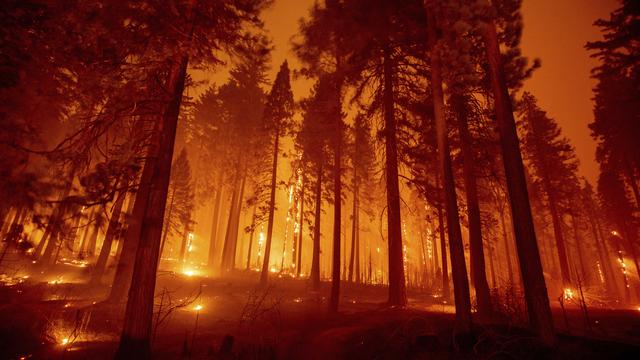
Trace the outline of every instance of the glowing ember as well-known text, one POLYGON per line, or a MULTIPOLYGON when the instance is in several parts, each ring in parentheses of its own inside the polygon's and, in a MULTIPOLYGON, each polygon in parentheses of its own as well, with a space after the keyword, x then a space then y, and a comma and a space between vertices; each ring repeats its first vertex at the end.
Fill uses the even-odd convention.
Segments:
POLYGON ((574 296, 572 289, 567 288, 565 289, 564 290, 564 299, 567 300, 572 300, 574 296))
POLYGON ((199 305, 194 306, 193 310, 194 308, 194 312, 195 311, 199 312, 200 311, 204 308, 203 307, 201 304, 197 304, 199 305))
POLYGON ((47 283, 53 285, 59 284, 63 282, 63 277, 61 276, 53 280, 48 281, 47 283))
POLYGON ((61 345, 67 345, 69 343, 69 339, 67 338, 63 338, 60 342, 61 345))
POLYGON ((301 303, 303 300, 299 297, 296 298, 295 299, 294 297, 293 302, 297 303, 301 303))
POLYGON ((189 277, 197 276, 198 275, 198 271, 193 269, 187 269, 183 270, 182 274, 189 277))

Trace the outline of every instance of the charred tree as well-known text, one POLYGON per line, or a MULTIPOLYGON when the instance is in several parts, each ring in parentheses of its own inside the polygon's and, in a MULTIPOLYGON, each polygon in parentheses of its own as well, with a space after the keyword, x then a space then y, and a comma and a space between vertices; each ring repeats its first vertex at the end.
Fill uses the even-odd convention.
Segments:
POLYGON ((320 287, 320 243, 321 245, 320 236, 321 235, 320 228, 321 222, 322 192, 323 166, 323 161, 320 160, 316 177, 314 221, 313 232, 313 242, 312 263, 310 273, 310 277, 313 289, 317 291, 320 287))
POLYGON ((113 242, 120 232, 120 219, 124 201, 126 197, 124 193, 120 193, 113 206, 113 208, 101 250, 92 273, 90 283, 95 285, 100 284, 104 275, 111 250, 113 242))
POLYGON ((457 199, 448 142, 448 132, 445 114, 445 109, 442 82, 441 63, 438 46, 435 6, 430 0, 427 4, 428 28, 428 38, 431 55, 430 61, 431 69, 431 88, 436 126, 440 171, 443 179, 444 201, 447 223, 453 281, 454 285, 454 296, 456 311, 456 331, 460 333, 467 333, 471 331, 472 322, 470 297, 460 223, 457 205, 457 199))
POLYGON ((555 335, 549 300, 537 243, 521 153, 511 101, 505 79, 496 27, 494 21, 489 19, 483 27, 483 34, 491 84, 494 100, 494 104, 507 185, 511 208, 515 236, 530 325, 535 330, 542 341, 550 346, 555 344, 555 335))
POLYGON ((475 159, 473 148, 473 139, 469 129, 468 117, 469 113, 465 97, 456 95, 451 98, 452 105, 457 116, 457 122, 463 159, 463 173, 467 207, 467 214, 469 225, 469 233, 471 276, 476 293, 478 312, 479 316, 488 320, 492 312, 491 296, 486 276, 480 207, 478 197, 478 192, 476 180, 475 159))

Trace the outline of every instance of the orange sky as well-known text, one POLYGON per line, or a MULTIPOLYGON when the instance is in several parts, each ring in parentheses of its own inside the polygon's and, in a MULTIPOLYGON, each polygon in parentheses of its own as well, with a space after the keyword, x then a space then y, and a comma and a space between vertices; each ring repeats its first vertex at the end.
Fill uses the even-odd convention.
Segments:
MULTIPOLYGON (((595 143, 590 136, 587 124, 592 121, 592 89, 595 83, 590 77, 590 70, 596 65, 596 61, 590 58, 583 45, 588 41, 598 39, 600 35, 597 28, 591 25, 598 18, 605 17, 617 7, 617 0, 524 0, 523 12, 525 26, 522 42, 523 53, 532 58, 537 57, 542 60, 542 66, 526 84, 525 89, 533 93, 539 100, 542 107, 559 122, 565 134, 573 143, 581 162, 581 174, 593 182, 597 178, 598 168, 594 158, 595 143)), ((308 9, 315 0, 276 0, 274 4, 264 15, 265 23, 273 38, 274 46, 272 72, 274 76, 282 60, 287 59, 293 68, 296 68, 296 59, 290 48, 290 39, 297 32, 299 19, 307 14, 308 9)), ((292 85, 297 100, 306 95, 310 86, 309 82, 298 80, 292 85)))
POLYGON ((593 120, 592 107, 592 89, 596 83, 590 77, 590 71, 598 63, 584 50, 584 44, 588 41, 598 40, 601 36, 598 29, 592 25, 597 18, 606 18, 618 6, 616 0, 525 0, 523 6, 524 28, 522 46, 524 54, 532 58, 537 57, 542 60, 542 66, 525 85, 525 89, 533 93, 539 100, 541 107, 547 111, 549 115, 557 120, 564 132, 574 145, 581 163, 580 173, 592 182, 596 181, 598 174, 598 166, 595 160, 595 142, 590 136, 588 125, 593 120))

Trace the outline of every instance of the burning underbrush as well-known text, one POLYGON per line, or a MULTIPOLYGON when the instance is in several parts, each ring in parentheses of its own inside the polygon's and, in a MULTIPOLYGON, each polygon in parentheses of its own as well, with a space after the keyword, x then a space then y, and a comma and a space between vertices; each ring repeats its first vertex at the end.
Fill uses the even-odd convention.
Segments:
MULTIPOLYGON (((454 308, 452 303, 438 294, 415 289, 409 291, 409 306, 406 310, 385 307, 386 291, 385 286, 343 284, 340 313, 334 316, 327 316, 329 283, 322 283, 320 290, 314 291, 307 281, 285 278, 274 279, 268 287, 259 287, 256 274, 239 272, 222 279, 212 279, 197 275, 164 271, 158 273, 154 312, 152 343, 155 359, 173 359, 182 357, 238 359, 301 358, 319 359, 334 358, 450 358, 453 352, 465 357, 484 358, 503 356, 510 358, 536 358, 547 353, 531 334, 521 329, 526 316, 522 295, 517 289, 495 291, 494 298, 498 299, 498 323, 478 327, 468 336, 454 337, 454 308)), ((0 310, 0 358, 112 358, 119 339, 124 313, 124 303, 105 302, 109 288, 92 286, 77 281, 83 270, 75 267, 70 270, 60 269, 42 274, 16 273, 0 287, 2 303, 0 310)), ((562 341, 562 350, 580 348, 582 353, 599 354, 599 350, 580 345, 585 341, 570 335, 617 339, 632 343, 640 339, 633 331, 640 321, 637 311, 613 311, 604 307, 589 307, 592 330, 584 326, 583 312, 575 302, 567 301, 565 312, 570 327, 562 341)), ((611 354, 626 354, 632 347, 599 342, 611 354)), ((559 307, 555 307, 556 324, 563 325, 563 315, 559 307)))

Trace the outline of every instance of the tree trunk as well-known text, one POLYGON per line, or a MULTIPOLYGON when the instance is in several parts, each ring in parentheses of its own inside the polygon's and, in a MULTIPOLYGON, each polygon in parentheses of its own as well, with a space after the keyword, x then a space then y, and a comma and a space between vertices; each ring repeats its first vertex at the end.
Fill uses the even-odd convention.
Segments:
POLYGON ((579 224, 577 219, 573 212, 569 215, 571 216, 573 232, 574 232, 574 242, 575 240, 578 255, 581 274, 582 282, 582 286, 590 286, 590 275, 587 271, 585 264, 585 257, 583 249, 583 245, 579 234, 579 224))
POLYGON ((357 207, 355 215, 355 254, 355 282, 359 284, 362 280, 360 262, 361 255, 360 254, 360 238, 359 215, 359 198, 358 200, 357 207))
POLYGON ((88 257, 94 257, 95 255, 97 244, 98 237, 100 232, 102 228, 101 224, 95 224, 89 236, 87 248, 87 252, 86 252, 88 257))
POLYGON ((452 102, 456 112, 462 152, 463 158, 463 173, 467 205, 467 213, 469 225, 470 261, 472 279, 476 293, 478 311, 478 315, 486 320, 491 316, 492 310, 491 297, 486 275, 480 207, 478 198, 475 168, 475 156, 472 148, 473 144, 473 140, 469 130, 467 105, 464 97, 458 95, 453 98, 452 102))
POLYGON ((269 205, 269 212, 267 234, 267 241, 266 241, 260 281, 260 285, 264 286, 268 283, 270 255, 272 239, 275 207, 276 184, 277 178, 277 168, 279 148, 279 129, 276 129, 275 140, 274 138, 273 161, 270 198, 269 205))
MULTIPOLYGON (((173 154, 177 124, 185 82, 188 60, 188 55, 184 53, 177 57, 172 65, 165 89, 170 96, 169 102, 158 127, 160 136, 156 162, 153 167, 149 187, 149 196, 143 214, 139 241, 136 252, 132 278, 126 310, 124 324, 116 359, 149 358, 151 353, 150 342, 156 274, 165 208, 173 154)), ((195 0, 190 0, 188 7, 188 18, 190 23, 189 38, 193 32, 193 23, 192 14, 195 0)))
POLYGON ((34 253, 35 257, 39 259, 40 265, 46 265, 49 261, 54 249, 56 246, 54 239, 58 236, 51 236, 60 231, 61 223, 64 217, 66 209, 65 200, 69 195, 72 189, 74 177, 78 165, 73 165, 69 172, 68 176, 71 180, 66 185, 59 199, 60 203, 56 206, 51 215, 50 220, 40 241, 34 253), (43 248, 45 253, 41 255, 43 248))
POLYGON ((107 230, 98 259, 92 273, 92 276, 90 280, 90 284, 96 285, 101 283, 103 275, 104 275, 111 250, 113 241, 119 232, 120 228, 120 217, 125 197, 125 193, 120 193, 114 204, 107 230))
POLYGON ((384 60, 383 69, 384 80, 383 99, 385 150, 385 164, 387 203, 388 241, 389 291, 388 304, 392 306, 406 306, 407 302, 406 293, 406 283, 404 271, 400 203, 398 171, 398 163, 396 129, 396 122, 394 108, 395 103, 394 94, 393 74, 394 70, 390 50, 387 43, 383 51, 384 60))
POLYGON ((494 249, 491 243, 490 242, 486 245, 488 245, 489 263, 491 275, 491 287, 494 289, 498 288, 497 287, 496 272, 494 261, 495 254, 494 256, 494 249))
POLYGON ((165 217, 165 221, 159 253, 160 259, 161 261, 166 241, 170 231, 171 220, 173 209, 173 205, 175 201, 175 196, 176 188, 174 187, 171 192, 169 206, 167 210, 167 213, 165 217))
POLYGON ((146 212, 151 192, 151 182, 153 178, 156 164, 156 158, 155 154, 158 141, 158 131, 155 129, 156 134, 152 140, 153 146, 149 148, 135 196, 135 200, 127 223, 127 227, 123 237, 123 248, 117 264, 113 282, 110 293, 107 301, 117 302, 121 302, 125 300, 125 295, 130 288, 136 255, 141 233, 143 218, 146 212))
POLYGON ((186 256, 188 244, 188 233, 189 235, 188 227, 189 226, 185 225, 183 231, 181 245, 179 256, 179 264, 182 265, 182 269, 184 270, 184 265, 186 261, 186 256))
POLYGON ((492 19, 483 28, 483 37, 485 41, 487 59, 489 66, 489 73, 494 97, 496 118, 499 132, 507 185, 510 201, 517 248, 529 319, 530 324, 544 343, 550 346, 555 344, 555 336, 549 301, 535 233, 524 170, 512 107, 503 69, 496 27, 492 19))
POLYGON ((215 263, 217 247, 217 239, 219 228, 218 229, 220 214, 220 210, 222 199, 223 188, 222 177, 223 173, 220 172, 217 183, 218 184, 214 201, 214 207, 212 221, 212 227, 210 235, 209 253, 208 260, 208 266, 212 272, 215 267, 215 263))
POLYGON ((570 273, 570 269, 569 267, 565 241, 562 231, 562 221, 557 208, 557 200, 553 191, 548 183, 545 187, 548 197, 548 205, 551 216, 558 257, 563 285, 565 288, 570 287, 572 283, 570 273))
POLYGON ((244 185, 244 179, 237 178, 232 195, 231 204, 227 225, 223 249, 221 266, 222 273, 228 272, 234 268, 235 261, 235 242, 237 239, 238 226, 240 211, 241 198, 244 185))
MULTIPOLYGON (((60 203, 56 209, 55 213, 47 229, 49 233, 49 239, 46 243, 43 254, 38 263, 39 267, 43 267, 51 264, 54 253, 59 246, 59 242, 63 239, 59 236, 63 229, 64 223, 64 218, 68 210, 68 204, 60 203)), ((46 241, 46 233, 45 235, 41 241, 46 241)))
POLYGON ((256 225, 255 221, 255 217, 257 209, 257 203, 255 203, 253 208, 251 220, 251 231, 250 235, 249 240, 247 255, 246 270, 249 271, 250 269, 250 263, 251 259, 252 247, 255 230, 256 225))
MULTIPOLYGON (((357 170, 355 163, 354 166, 354 179, 353 186, 354 184, 353 199, 352 227, 352 230, 351 239, 352 237, 350 256, 348 274, 348 282, 351 283, 354 277, 354 267, 356 243, 357 229, 357 209, 358 193, 357 170)), ((356 147, 355 154, 357 154, 358 149, 358 145, 356 141, 355 149, 356 147)))
POLYGON ((0 239, 0 244, 5 241, 5 245, 0 256, 0 264, 2 264, 5 256, 11 246, 16 246, 18 241, 22 235, 22 231, 20 231, 19 225, 23 223, 27 213, 27 207, 21 207, 16 213, 9 227, 6 237, 0 239))
MULTIPOLYGON (((438 230, 440 241, 441 254, 442 270, 442 295, 443 301, 448 301, 450 298, 450 289, 449 276, 447 256, 447 249, 445 233, 444 213, 443 212, 442 206, 439 202, 437 206, 438 226, 438 230)), ((441 196, 443 191, 438 182, 436 187, 441 196)), ((435 178, 439 179, 438 174, 435 178)))
POLYGON ((331 290, 329 302, 329 313, 336 313, 339 305, 340 285, 341 235, 341 210, 342 198, 341 189, 342 185, 341 180, 342 152, 342 120, 340 92, 341 88, 341 84, 337 81, 335 90, 337 99, 334 104, 335 108, 333 113, 335 120, 334 159, 334 212, 333 235, 332 277, 331 290))
POLYGON ((234 221, 234 226, 232 234, 231 251, 229 261, 229 266, 231 270, 235 269, 235 265, 237 252, 238 237, 238 233, 240 229, 240 219, 242 211, 243 205, 243 201, 246 179, 246 174, 244 174, 242 180, 238 200, 236 215, 234 221))
POLYGON ((445 208, 449 241, 454 291, 454 296, 456 312, 456 331, 460 333, 468 333, 471 329, 471 307, 469 289, 459 218, 456 193, 449 150, 447 126, 446 122, 442 84, 441 63, 438 51, 438 43, 433 2, 429 1, 432 5, 427 8, 428 24, 428 38, 431 51, 431 87, 434 109, 440 167, 440 171, 443 177, 443 183, 445 202, 445 208))
POLYGON ((13 207, 9 207, 2 205, 0 205, 0 218, 2 222, 1 226, 0 227, 0 238, 4 238, 4 237, 8 230, 10 225, 10 221, 7 221, 11 212, 12 208, 13 207))
MULTIPOLYGON (((118 242, 116 254, 116 258, 118 262, 122 255, 123 250, 125 241, 124 240, 125 231, 126 227, 124 224, 127 224, 130 217, 132 213, 135 200, 135 193, 130 193, 128 197, 127 205, 124 215, 123 213, 123 225, 121 228, 120 232, 118 236, 118 242)), ((163 254, 160 252, 160 256, 163 254)))
POLYGON ((595 216, 595 212, 592 205, 589 201, 586 205, 587 214, 593 237, 596 245, 596 249, 600 263, 601 269, 603 273, 604 280, 607 291, 610 297, 617 298, 621 297, 619 291, 610 260, 610 256, 605 241, 598 230, 598 228, 595 216))
POLYGON ((312 263, 310 273, 310 278, 312 283, 312 287, 315 291, 319 290, 320 284, 320 236, 321 214, 322 192, 322 186, 323 164, 322 159, 318 165, 318 170, 315 193, 315 212, 314 219, 312 263))
POLYGON ((515 286, 515 281, 513 271, 512 258, 507 229, 504 212, 501 211, 501 224, 503 240, 505 245, 505 252, 507 263, 507 267, 509 280, 509 284, 511 287, 515 286))
POLYGON ((91 222, 96 213, 96 212, 95 208, 92 208, 87 218, 87 222, 84 229, 81 243, 78 255, 78 259, 85 259, 87 256, 87 250, 88 242, 90 231, 92 227, 91 222))
POLYGON ((303 174, 301 194, 300 208, 299 231, 296 267, 296 277, 300 278, 302 263, 302 252, 303 246, 302 242, 303 240, 304 218, 305 220, 304 213, 304 204, 305 198, 306 180, 304 174, 303 174))

